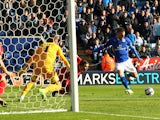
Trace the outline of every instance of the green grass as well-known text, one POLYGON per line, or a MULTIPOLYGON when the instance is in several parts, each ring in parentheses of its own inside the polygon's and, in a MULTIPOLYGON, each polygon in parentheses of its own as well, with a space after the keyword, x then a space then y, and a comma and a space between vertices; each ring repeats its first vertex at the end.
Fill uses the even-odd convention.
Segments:
MULTIPOLYGON (((0 120, 36 120, 34 119, 41 120, 156 120, 160 119, 160 86, 158 85, 149 85, 154 88, 155 92, 156 93, 152 96, 146 96, 144 93, 144 89, 149 86, 147 85, 132 85, 131 88, 133 89, 134 93, 133 95, 129 95, 125 94, 123 85, 100 85, 96 86, 79 86, 79 100, 80 112, 70 112, 72 111, 66 112, 44 113, 36 113, 20 114, 0 115, 0 120)), ((70 107, 69 99, 68 95, 64 95, 66 96, 63 96, 67 103, 66 104, 65 106, 68 110, 70 107)), ((19 103, 15 98, 14 103, 21 107, 23 103, 19 103)), ((5 108, 0 107, 0 111, 5 110, 11 107, 7 106, 9 107, 5 108)), ((32 105, 28 105, 31 109, 32 105)), ((58 97, 57 100, 61 100, 58 97)), ((39 104, 41 104, 41 101, 39 101, 39 104)), ((42 102, 43 105, 46 102, 42 102)), ((38 99, 40 99, 39 96, 38 94, 38 99)), ((35 92, 37 91, 35 88, 35 92)), ((26 101, 23 102, 27 102, 27 99, 26 101)), ((51 100, 50 98, 49 101, 51 100)))

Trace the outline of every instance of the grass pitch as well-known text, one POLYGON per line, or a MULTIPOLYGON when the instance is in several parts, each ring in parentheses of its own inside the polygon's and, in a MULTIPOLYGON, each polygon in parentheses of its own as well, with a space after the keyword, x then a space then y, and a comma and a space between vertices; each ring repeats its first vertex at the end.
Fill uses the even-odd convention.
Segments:
MULTIPOLYGON (((134 93, 133 95, 129 95, 125 94, 125 90, 123 86, 121 85, 96 85, 94 86, 79 86, 79 100, 80 112, 75 113, 70 111, 68 112, 43 113, 39 113, 17 114, 4 115, 0 114, 0 120, 35 120, 33 119, 42 120, 160 120, 160 86, 158 85, 131 85, 132 90, 133 89, 134 93), (152 96, 146 96, 144 93, 145 88, 149 87, 147 86, 153 87, 156 93, 152 96)), ((68 96, 69 95, 65 95, 66 101, 67 102, 65 107, 70 110, 70 100, 68 96)), ((7 109, 5 108, 0 107, 0 111, 4 111, 7 109)), ((17 104, 19 104, 18 101, 17 104)))

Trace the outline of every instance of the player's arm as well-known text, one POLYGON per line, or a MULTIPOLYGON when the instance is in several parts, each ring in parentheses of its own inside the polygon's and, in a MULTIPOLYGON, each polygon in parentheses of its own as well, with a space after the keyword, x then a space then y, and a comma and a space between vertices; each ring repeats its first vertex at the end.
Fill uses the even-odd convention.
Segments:
POLYGON ((64 55, 62 50, 59 46, 58 53, 59 57, 60 55, 60 59, 64 61, 64 63, 67 67, 67 69, 70 69, 70 65, 67 59, 64 55))
POLYGON ((133 45, 132 44, 130 40, 128 39, 127 38, 127 43, 130 49, 140 61, 140 57, 137 51, 133 45))
POLYGON ((98 51, 102 50, 107 47, 111 45, 112 45, 112 39, 110 39, 105 43, 101 45, 101 46, 97 48, 93 48, 92 52, 100 52, 98 51))

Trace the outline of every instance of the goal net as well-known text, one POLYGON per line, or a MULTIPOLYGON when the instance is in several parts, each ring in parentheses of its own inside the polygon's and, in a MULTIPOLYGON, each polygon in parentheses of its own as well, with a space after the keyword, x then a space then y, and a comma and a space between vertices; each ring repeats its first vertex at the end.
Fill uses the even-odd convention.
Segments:
MULTIPOLYGON (((16 73, 20 70, 34 53, 36 48, 40 46, 42 43, 47 42, 54 38, 55 35, 58 35, 63 43, 66 43, 62 45, 68 46, 67 20, 67 16, 66 4, 64 0, 0 0, 0 42, 2 43, 4 51, 2 58, 7 69, 9 71, 16 73)), ((61 95, 58 91, 56 94, 52 93, 47 93, 47 100, 43 101, 41 96, 39 92, 38 93, 39 88, 44 88, 52 83, 49 81, 51 80, 45 79, 41 76, 39 76, 31 90, 27 94, 22 102, 19 101, 23 90, 26 84, 30 81, 34 73, 32 73, 32 65, 27 71, 19 76, 12 77, 6 76, 7 82, 7 86, 4 93, 3 92, 2 98, 7 102, 8 106, 6 107, 0 107, 0 114, 28 112, 40 112, 65 111, 70 109, 71 104, 70 100, 70 96, 66 91, 66 86, 63 86, 65 93, 61 95)), ((61 82, 67 79, 69 74, 64 65, 62 61, 57 56, 56 64, 54 64, 61 82)))

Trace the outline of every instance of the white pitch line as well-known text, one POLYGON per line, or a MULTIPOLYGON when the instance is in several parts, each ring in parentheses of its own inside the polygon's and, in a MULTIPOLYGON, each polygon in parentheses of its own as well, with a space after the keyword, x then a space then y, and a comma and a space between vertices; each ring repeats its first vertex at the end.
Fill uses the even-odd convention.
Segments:
POLYGON ((96 112, 91 112, 83 111, 79 111, 82 113, 96 114, 102 115, 111 116, 124 117, 136 118, 147 119, 156 120, 160 120, 160 118, 156 117, 144 116, 136 116, 132 115, 120 114, 112 114, 108 113, 96 112))

